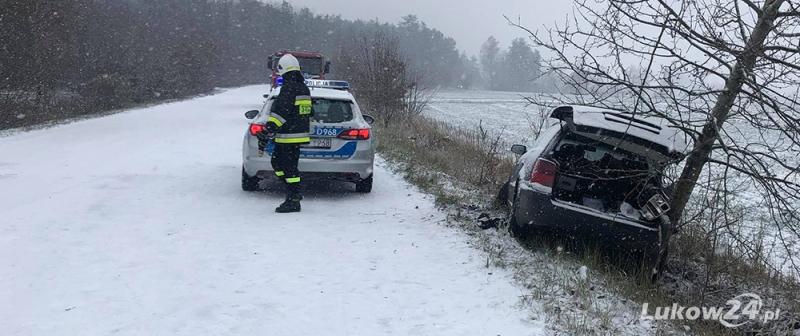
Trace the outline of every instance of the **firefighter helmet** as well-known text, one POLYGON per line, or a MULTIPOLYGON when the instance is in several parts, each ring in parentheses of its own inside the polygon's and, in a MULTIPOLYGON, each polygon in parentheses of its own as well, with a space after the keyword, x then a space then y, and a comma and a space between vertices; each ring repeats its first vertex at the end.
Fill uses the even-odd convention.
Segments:
POLYGON ((288 54, 283 56, 279 59, 277 68, 279 76, 282 76, 286 73, 292 71, 300 71, 300 65, 298 60, 291 54, 288 54))

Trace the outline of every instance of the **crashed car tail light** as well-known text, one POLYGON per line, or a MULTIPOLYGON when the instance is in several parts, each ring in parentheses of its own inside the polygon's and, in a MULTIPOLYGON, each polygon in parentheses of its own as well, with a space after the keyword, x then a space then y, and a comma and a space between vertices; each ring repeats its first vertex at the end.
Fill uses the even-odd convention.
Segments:
POLYGON ((531 176, 530 182, 540 184, 547 187, 551 187, 553 186, 556 170, 557 168, 555 163, 549 160, 539 158, 536 162, 533 169, 531 176))
POLYGON ((348 129, 350 130, 345 130, 341 132, 338 136, 339 138, 347 140, 366 140, 370 138, 370 129, 348 129))
POLYGON ((254 136, 258 133, 266 129, 267 128, 263 125, 257 124, 251 124, 250 127, 250 134, 254 136))
POLYGON ((671 208, 667 199, 661 193, 657 193, 648 200, 648 201, 641 209, 642 216, 646 219, 650 221, 654 220, 659 217, 668 212, 671 208))

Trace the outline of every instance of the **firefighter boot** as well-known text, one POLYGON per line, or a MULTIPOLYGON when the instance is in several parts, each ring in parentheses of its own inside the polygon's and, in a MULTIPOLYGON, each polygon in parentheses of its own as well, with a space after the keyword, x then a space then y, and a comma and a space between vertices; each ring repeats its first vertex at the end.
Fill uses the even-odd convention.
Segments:
POLYGON ((277 207, 275 211, 278 213, 285 213, 300 212, 301 210, 300 199, 297 198, 287 197, 283 203, 277 207))
POLYGON ((298 189, 299 189, 296 183, 292 183, 288 184, 289 190, 285 202, 274 210, 278 213, 282 213, 301 212, 301 207, 300 202, 303 198, 298 189))

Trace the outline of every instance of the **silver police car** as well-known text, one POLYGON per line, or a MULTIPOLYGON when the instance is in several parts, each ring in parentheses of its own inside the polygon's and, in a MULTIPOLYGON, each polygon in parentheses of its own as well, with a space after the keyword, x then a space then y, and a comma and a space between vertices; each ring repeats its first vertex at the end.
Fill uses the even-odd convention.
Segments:
MULTIPOLYGON (((319 179, 330 179, 353 182, 357 192, 368 193, 372 190, 375 143, 375 138, 370 125, 375 121, 373 117, 362 114, 354 97, 349 91, 349 84, 343 81, 323 80, 307 80, 306 83, 311 91, 313 114, 311 126, 311 142, 307 145, 302 145, 298 167, 304 181, 319 179)), ((261 110, 248 111, 245 116, 252 121, 244 137, 243 146, 242 189, 246 191, 260 190, 260 180, 274 178, 274 171, 270 162, 274 144, 269 142, 265 151, 260 151, 255 134, 264 129, 270 113, 270 108, 280 91, 280 86, 263 97, 267 99, 261 110)))

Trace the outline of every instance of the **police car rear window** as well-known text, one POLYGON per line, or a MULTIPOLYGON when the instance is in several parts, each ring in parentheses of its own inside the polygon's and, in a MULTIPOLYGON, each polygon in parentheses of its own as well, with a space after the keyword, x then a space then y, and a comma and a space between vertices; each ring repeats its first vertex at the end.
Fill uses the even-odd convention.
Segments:
POLYGON ((353 120, 353 114, 352 103, 347 101, 323 99, 314 98, 313 101, 313 119, 318 122, 325 123, 340 123, 353 120))
MULTIPOLYGON (((350 101, 326 99, 322 98, 313 98, 313 103, 312 108, 314 121, 322 123, 339 123, 352 121, 354 117, 353 110, 353 105, 350 101)), ((265 107, 265 111, 269 111, 275 100, 274 96, 265 107)), ((266 118, 268 118, 269 112, 262 113, 261 121, 266 121, 266 118)))

